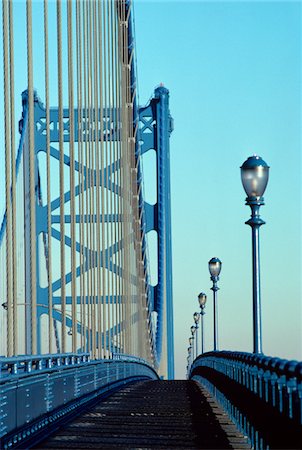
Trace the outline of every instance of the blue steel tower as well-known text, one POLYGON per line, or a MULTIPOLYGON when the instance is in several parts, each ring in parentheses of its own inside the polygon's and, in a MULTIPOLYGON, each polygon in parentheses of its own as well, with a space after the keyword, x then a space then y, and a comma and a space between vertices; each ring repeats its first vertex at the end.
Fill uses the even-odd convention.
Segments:
POLYGON ((173 121, 170 115, 169 106, 169 91, 163 86, 159 86, 155 91, 154 96, 146 107, 140 109, 139 113, 141 125, 141 155, 152 149, 156 151, 157 179, 157 201, 155 205, 151 205, 145 202, 146 226, 146 232, 154 230, 158 233, 158 284, 152 289, 153 309, 157 314, 156 345, 157 359, 160 364, 160 372, 165 374, 170 379, 174 379, 174 348, 173 315, 172 268, 171 223, 170 178, 170 148, 169 143, 170 135, 173 130, 173 121))

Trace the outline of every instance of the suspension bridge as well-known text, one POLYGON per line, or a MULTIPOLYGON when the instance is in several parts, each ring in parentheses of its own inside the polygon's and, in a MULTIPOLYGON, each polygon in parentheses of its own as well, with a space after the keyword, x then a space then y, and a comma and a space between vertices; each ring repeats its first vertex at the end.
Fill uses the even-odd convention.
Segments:
POLYGON ((1 43, 3 101, 0 107, 1 127, 1 204, 2 212, 0 234, 0 392, 0 448, 301 448, 302 398, 302 363, 252 354, 216 351, 197 356, 188 369, 188 380, 174 381, 174 355, 170 189, 170 136, 173 131, 173 120, 170 114, 168 89, 160 84, 145 107, 139 105, 135 51, 133 6, 130 0, 107 0, 42 2, 3 0, 1 15, 3 37, 1 43), (152 204, 146 201, 144 177, 144 154, 156 152, 156 202, 152 204), (152 234, 157 237, 152 251, 152 234))

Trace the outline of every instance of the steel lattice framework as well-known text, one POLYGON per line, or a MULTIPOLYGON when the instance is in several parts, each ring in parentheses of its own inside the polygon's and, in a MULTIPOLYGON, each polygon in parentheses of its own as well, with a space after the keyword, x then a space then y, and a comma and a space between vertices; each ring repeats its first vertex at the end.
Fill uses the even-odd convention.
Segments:
POLYGON ((5 140, 5 211, 0 233, 1 291, 1 353, 5 355, 89 352, 92 359, 111 358, 117 354, 135 355, 143 358, 165 375, 173 378, 173 333, 169 145, 172 122, 169 111, 169 91, 160 85, 147 107, 139 108, 137 98, 135 54, 132 7, 131 2, 122 0, 61 2, 33 4, 29 0, 23 3, 2 1, 4 118, 5 140), (27 88, 22 95, 22 116, 18 128, 20 136, 18 145, 15 93, 15 81, 18 77, 15 52, 24 36, 26 40, 27 88), (149 150, 155 150, 157 165, 157 201, 154 206, 145 202, 141 156, 149 150), (146 234, 154 229, 158 236, 157 286, 151 286, 146 234), (14 34, 14 27, 22 13, 23 6, 26 19, 25 36, 14 34), (43 28, 37 29, 35 20, 43 5, 43 28), (43 63, 34 46, 39 39, 43 54, 43 63))

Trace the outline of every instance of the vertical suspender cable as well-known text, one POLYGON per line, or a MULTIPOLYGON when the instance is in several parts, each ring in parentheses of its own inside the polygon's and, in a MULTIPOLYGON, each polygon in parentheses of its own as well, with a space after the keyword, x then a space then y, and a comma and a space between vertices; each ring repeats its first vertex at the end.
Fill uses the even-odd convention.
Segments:
POLYGON ((107 319, 106 308, 105 283, 106 285, 105 274, 105 193, 105 189, 104 182, 105 184, 104 169, 104 104, 104 65, 103 61, 104 57, 103 47, 104 25, 103 17, 104 15, 104 2, 99 2, 99 54, 100 68, 99 81, 100 101, 99 99, 100 111, 100 150, 101 162, 100 166, 101 180, 101 253, 102 257, 100 261, 102 272, 102 282, 101 301, 102 306, 101 310, 102 318, 102 357, 107 356, 106 351, 107 346, 106 345, 107 340, 106 325, 107 319))
POLYGON ((3 35, 3 65, 4 71, 3 75, 4 83, 4 110, 5 132, 5 185, 6 207, 6 291, 7 313, 7 356, 13 356, 13 310, 12 287, 12 257, 11 242, 12 227, 11 204, 10 190, 11 180, 11 132, 10 130, 11 122, 9 98, 10 94, 9 89, 9 54, 8 31, 8 3, 3 0, 2 5, 3 35))
POLYGON ((57 40, 58 74, 58 112, 59 134, 59 148, 60 158, 59 162, 60 166, 60 258, 61 280, 61 296, 62 332, 62 352, 66 353, 66 298, 65 291, 66 293, 65 280, 65 226, 64 203, 64 147, 63 124, 63 104, 62 81, 62 37, 61 0, 57 0, 57 40))
POLYGON ((110 214, 111 218, 107 226, 111 228, 109 233, 110 237, 108 257, 109 259, 108 265, 110 278, 110 283, 108 287, 108 292, 109 308, 111 308, 111 351, 114 351, 115 333, 114 306, 114 285, 113 268, 111 268, 111 264, 113 252, 114 244, 113 228, 114 220, 113 202, 112 179, 112 173, 113 151, 114 145, 114 117, 113 113, 114 107, 114 89, 113 82, 114 78, 112 62, 113 62, 113 28, 112 5, 112 0, 108 1, 109 10, 108 17, 109 15, 108 40, 108 62, 109 92, 108 98, 109 98, 109 127, 110 132, 109 149, 109 163, 108 182, 110 201, 110 214))
POLYGON ((89 269, 87 273, 88 277, 89 301, 89 333, 90 351, 92 355, 93 339, 92 335, 93 323, 92 312, 93 308, 92 289, 92 272, 93 262, 92 239, 92 216, 91 211, 92 183, 93 172, 92 167, 92 122, 91 117, 92 113, 91 108, 91 48, 90 21, 90 2, 86 2, 87 10, 87 85, 87 101, 88 123, 88 142, 87 163, 89 170, 89 181, 87 195, 88 193, 87 202, 87 215, 88 219, 87 224, 87 239, 88 245, 89 265, 89 269))
POLYGON ((90 283, 89 281, 90 265, 89 236, 89 224, 90 218, 88 214, 89 195, 90 183, 89 153, 89 124, 89 104, 88 77, 87 73, 88 69, 87 54, 89 49, 88 38, 88 27, 87 23, 88 19, 88 5, 87 2, 83 4, 83 28, 84 32, 83 37, 84 41, 83 48, 83 65, 84 95, 85 139, 85 170, 86 174, 85 181, 85 199, 84 203, 85 225, 85 280, 86 284, 85 297, 85 312, 87 327, 87 351, 91 351, 91 339, 90 341, 91 333, 90 308, 90 283))
MULTIPOLYGON (((119 105, 118 97, 119 93, 118 78, 118 61, 117 57, 118 53, 118 39, 117 35, 118 31, 117 17, 117 13, 115 5, 113 5, 114 21, 114 41, 113 45, 114 51, 114 57, 113 61, 114 71, 115 100, 115 131, 114 154, 115 188, 118 186, 118 171, 117 166, 118 156, 119 136, 118 123, 119 105)), ((116 328, 116 341, 117 351, 120 352, 120 331, 119 306, 119 274, 115 271, 115 306, 116 328)), ((119 224, 118 213, 118 206, 119 200, 118 193, 115 189, 114 194, 114 213, 115 217, 114 228, 114 239, 117 245, 115 255, 115 267, 118 267, 118 259, 119 237, 118 229, 119 224)))
POLYGON ((122 64, 120 51, 121 43, 121 22, 120 24, 121 6, 119 2, 117 5, 118 29, 117 28, 118 49, 117 55, 118 69, 118 78, 117 82, 118 88, 118 99, 117 103, 118 113, 118 153, 117 157, 118 165, 117 173, 118 175, 117 180, 117 184, 119 189, 118 198, 118 240, 119 244, 118 261, 117 261, 119 269, 119 292, 119 309, 118 307, 119 314, 119 326, 120 330, 119 334, 120 346, 120 351, 124 354, 123 331, 123 317, 122 310, 123 306, 122 285, 122 228, 121 220, 122 212, 121 166, 121 140, 122 136, 121 131, 121 116, 122 102, 121 98, 122 92, 121 86, 122 78, 121 79, 122 64))
POLYGON ((123 214, 124 254, 124 259, 123 263, 124 269, 124 281, 125 297, 126 333, 127 353, 131 354, 131 338, 130 307, 128 285, 128 274, 130 269, 129 265, 128 254, 129 249, 128 246, 128 187, 127 164, 128 125, 127 106, 127 61, 126 57, 127 47, 126 37, 127 33, 126 18, 126 5, 124 5, 123 12, 123 81, 122 79, 123 86, 123 205, 124 203, 123 214))
MULTIPOLYGON (((113 43, 114 54, 113 56, 114 78, 114 83, 115 99, 114 103, 115 111, 114 119, 115 117, 114 130, 115 135, 114 146, 114 154, 113 161, 114 159, 115 186, 118 187, 118 172, 117 165, 118 157, 119 135, 118 124, 119 104, 118 97, 119 93, 118 78, 118 61, 117 57, 118 51, 118 41, 117 34, 118 30, 117 25, 117 14, 116 5, 113 5, 113 34, 114 38, 113 43)), ((120 325, 119 310, 119 274, 115 271, 115 311, 116 333, 116 348, 119 353, 120 351, 120 334, 119 330, 120 325)), ((117 245, 114 262, 116 267, 118 267, 118 257, 119 237, 118 228, 119 224, 118 211, 118 192, 115 191, 114 198, 114 241, 117 245)))
POLYGON ((125 35, 125 2, 122 2, 121 19, 121 62, 122 66, 121 85, 121 91, 122 95, 121 104, 121 127, 122 125, 121 146, 120 164, 121 180, 121 200, 122 204, 121 215, 121 223, 122 247, 122 253, 121 257, 122 267, 122 313, 123 317, 122 321, 123 325, 123 346, 125 353, 131 352, 130 351, 128 340, 127 304, 126 279, 126 273, 127 269, 126 264, 126 239, 125 235, 126 225, 126 201, 125 194, 126 190, 125 183, 125 130, 126 125, 125 122, 125 105, 126 101, 125 90, 125 66, 124 57, 125 35))
POLYGON ((46 156, 47 188, 47 224, 48 246, 48 343, 49 353, 53 352, 52 351, 53 325, 52 302, 52 254, 51 221, 51 188, 50 153, 50 124, 49 89, 49 77, 48 44, 48 5, 47 0, 44 0, 44 36, 45 70, 45 97, 46 119, 46 156))
POLYGON ((76 7, 77 33, 77 91, 78 113, 78 151, 79 169, 78 176, 80 193, 79 191, 79 214, 80 218, 79 223, 80 258, 80 296, 81 300, 80 311, 81 333, 81 347, 82 351, 86 351, 86 334, 85 305, 86 301, 85 290, 84 256, 84 208, 83 204, 84 198, 84 171, 83 148, 83 104, 82 81, 82 24, 81 5, 80 0, 77 0, 76 7))
POLYGON ((93 151, 92 155, 93 159, 93 194, 92 201, 93 211, 92 209, 93 217, 93 314, 94 336, 94 358, 97 358, 97 307, 97 251, 96 236, 98 232, 96 228, 97 223, 96 216, 96 192, 97 188, 96 181, 96 174, 97 170, 96 161, 96 157, 98 144, 97 139, 97 98, 97 62, 96 55, 97 51, 96 46, 97 42, 96 37, 96 31, 95 27, 96 23, 96 16, 95 1, 93 1, 91 5, 91 17, 92 39, 93 44, 92 47, 92 62, 91 66, 92 74, 92 99, 93 113, 92 117, 93 125, 93 151))
POLYGON ((86 93, 86 101, 87 99, 86 108, 87 139, 86 148, 86 166, 88 173, 86 195, 86 228, 87 232, 86 236, 87 240, 87 253, 88 262, 87 279, 88 301, 88 342, 89 352, 91 352, 91 289, 91 269, 92 265, 91 260, 91 225, 90 206, 91 184, 91 177, 92 173, 90 163, 91 151, 91 134, 90 101, 90 82, 89 78, 90 74, 89 67, 90 63, 89 54, 90 49, 89 34, 89 2, 85 2, 86 10, 86 19, 85 23, 86 27, 86 37, 85 41, 86 51, 86 65, 85 69, 86 73, 86 81, 85 85, 86 93))
POLYGON ((123 227, 123 169, 122 165, 123 157, 123 69, 123 21, 123 11, 124 5, 119 2, 119 54, 120 76, 119 83, 120 81, 120 95, 119 106, 120 104, 119 117, 120 124, 119 131, 119 184, 120 188, 119 203, 119 210, 120 218, 119 227, 120 243, 119 266, 121 267, 120 278, 120 311, 121 333, 121 345, 123 353, 125 353, 125 307, 124 303, 125 299, 124 282, 124 268, 123 261, 124 250, 123 227))
POLYGON ((126 257, 127 277, 126 281, 127 299, 128 310, 127 319, 129 329, 127 330, 130 354, 133 354, 133 331, 134 325, 132 321, 132 316, 133 308, 131 286, 131 266, 130 243, 131 228, 130 217, 130 184, 129 175, 131 174, 130 170, 130 166, 129 129, 129 83, 128 50, 128 20, 127 18, 128 14, 125 15, 124 42, 125 84, 125 136, 125 187, 126 209, 126 257))
POLYGON ((73 39, 72 35, 73 31, 72 24, 72 1, 67 1, 67 18, 68 40, 68 87, 69 109, 69 130, 70 138, 69 145, 70 167, 70 213, 71 219, 70 223, 71 241, 71 278, 72 316, 72 351, 77 352, 77 307, 76 284, 76 243, 75 214, 75 182, 74 178, 75 174, 74 138, 74 103, 73 59, 73 39))
POLYGON ((17 274, 16 233, 16 172, 15 149, 15 110, 14 105, 15 101, 14 84, 14 44, 13 21, 13 2, 9 1, 9 34, 10 56, 10 102, 11 106, 10 109, 11 147, 11 187, 12 209, 12 268, 13 266, 12 288, 13 326, 13 354, 18 355, 18 320, 17 297, 17 274))
POLYGON ((94 27, 94 110, 95 132, 95 165, 96 177, 95 181, 96 199, 96 266, 96 299, 97 305, 96 309, 97 327, 97 334, 98 338, 97 341, 97 357, 101 359, 101 317, 100 313, 101 309, 100 297, 101 283, 100 242, 100 166, 99 155, 100 151, 99 134, 99 119, 100 117, 99 113, 98 80, 100 76, 99 67, 98 37, 99 30, 98 27, 98 15, 97 2, 95 0, 93 5, 94 27))
POLYGON ((81 134, 80 130, 81 126, 80 119, 81 115, 80 98, 80 76, 79 72, 80 66, 79 43, 80 38, 79 13, 79 0, 76 0, 76 69, 77 111, 77 139, 78 143, 77 148, 78 172, 78 184, 79 188, 78 201, 78 214, 79 218, 78 223, 79 259, 79 266, 80 270, 79 279, 80 290, 79 288, 80 308, 80 344, 81 352, 83 349, 82 326, 82 273, 81 244, 82 246, 81 237, 81 213, 80 215, 81 207, 81 171, 80 148, 80 142, 81 134))
POLYGON ((117 243, 118 245, 117 236, 117 197, 115 188, 117 183, 116 161, 117 145, 117 86, 116 82, 117 78, 116 73, 116 47, 117 43, 116 38, 116 17, 115 2, 113 1, 111 6, 112 14, 112 72, 113 110, 112 117, 113 115, 113 140, 112 163, 112 170, 114 174, 114 182, 112 182, 113 212, 112 210, 113 220, 113 232, 112 230, 113 240, 115 247, 113 255, 113 267, 112 271, 113 287, 113 292, 112 294, 114 299, 113 306, 113 310, 115 326, 115 351, 118 351, 119 346, 118 339, 119 339, 118 328, 117 301, 118 277, 115 269, 117 256, 117 243))
POLYGON ((108 165, 108 143, 110 126, 108 123, 108 83, 107 85, 108 77, 108 38, 107 34, 108 26, 108 6, 107 2, 104 2, 104 12, 103 16, 104 24, 104 103, 105 125, 105 134, 106 138, 104 146, 105 159, 104 160, 104 183, 106 187, 105 198, 105 212, 108 220, 105 229, 105 251, 106 259, 104 267, 107 268, 106 277, 106 286, 104 294, 105 296, 104 302, 107 315, 106 345, 106 348, 108 352, 108 356, 111 357, 111 319, 109 299, 109 263, 108 259, 109 255, 109 226, 108 222, 109 218, 109 196, 108 191, 109 183, 108 174, 109 176, 108 165), (109 300, 107 304, 106 298, 109 300), (105 169, 106 171, 106 178, 105 175, 105 169))
POLYGON ((35 198, 35 185, 36 181, 35 162, 34 124, 34 103, 33 80, 33 64, 32 41, 32 0, 27 0, 26 16, 27 18, 27 66, 28 88, 28 136, 29 158, 29 175, 30 180, 29 184, 30 198, 30 299, 26 299, 26 302, 31 302, 31 354, 37 354, 37 326, 36 317, 37 313, 36 284, 36 229, 35 198))
POLYGON ((83 236, 83 308, 84 312, 83 316, 84 322, 84 340, 85 352, 89 351, 89 344, 88 337, 89 335, 87 309, 88 311, 88 300, 87 279, 86 281, 87 272, 86 268, 88 263, 88 258, 86 241, 87 229, 87 215, 86 206, 87 202, 86 200, 88 181, 88 170, 86 162, 87 132, 88 127, 87 122, 87 110, 86 103, 87 105, 86 92, 86 43, 85 4, 82 2, 82 19, 83 39, 82 78, 82 89, 83 93, 82 97, 83 101, 82 105, 83 116, 82 114, 84 140, 82 148, 83 148, 82 155, 82 165, 83 169, 82 174, 83 185, 82 194, 82 218, 83 222, 82 227, 83 233, 82 238, 83 236))
POLYGON ((90 109, 89 107, 90 115, 90 152, 91 174, 90 203, 90 235, 91 267, 90 275, 91 281, 91 316, 92 338, 92 355, 93 359, 96 359, 96 331, 95 308, 96 307, 95 290, 96 281, 95 276, 95 210, 94 205, 95 201, 94 197, 95 189, 95 150, 96 142, 95 131, 96 127, 95 120, 95 106, 94 101, 95 97, 94 92, 94 50, 93 15, 93 4, 91 1, 89 4, 89 61, 90 59, 89 68, 90 101, 90 109))

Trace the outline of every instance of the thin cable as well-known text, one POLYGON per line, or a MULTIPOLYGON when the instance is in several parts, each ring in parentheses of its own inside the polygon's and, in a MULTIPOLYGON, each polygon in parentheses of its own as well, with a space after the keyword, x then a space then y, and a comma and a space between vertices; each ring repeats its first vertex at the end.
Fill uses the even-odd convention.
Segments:
POLYGON ((89 53, 88 32, 88 4, 87 2, 83 4, 83 24, 84 36, 83 34, 84 42, 83 48, 84 50, 83 55, 84 87, 85 135, 85 169, 86 173, 85 182, 85 199, 84 203, 85 225, 85 249, 86 253, 85 258, 85 273, 86 277, 85 306, 87 314, 85 312, 87 327, 86 339, 87 341, 87 351, 91 352, 91 320, 90 307, 91 303, 90 292, 90 272, 91 262, 89 232, 89 226, 90 218, 88 212, 89 199, 90 181, 89 154, 89 137, 90 133, 89 112, 89 99, 88 76, 88 57, 89 53))
POLYGON ((92 228, 93 224, 92 211, 92 206, 91 202, 92 198, 92 184, 93 180, 92 157, 92 115, 91 92, 91 37, 90 14, 90 2, 86 2, 87 10, 87 81, 88 119, 88 146, 87 163, 89 171, 88 196, 87 205, 87 215, 88 219, 87 224, 88 241, 89 263, 88 278, 89 300, 89 321, 90 323, 89 328, 90 336, 89 334, 91 356, 93 357, 93 343, 94 339, 93 334, 93 294, 92 289, 93 279, 92 281, 93 273, 93 260, 92 237, 92 228))
POLYGON ((45 72, 45 97, 46 119, 46 166, 47 188, 47 224, 48 246, 48 269, 47 273, 48 277, 48 343, 49 353, 52 353, 53 330, 52 297, 52 249, 51 226, 51 182, 50 159, 50 121, 49 98, 49 71, 48 28, 48 5, 47 0, 44 0, 44 50, 45 72))
MULTIPOLYGON (((119 31, 117 3, 115 3, 114 28, 114 42, 113 46, 114 50, 114 66, 115 88, 115 128, 114 126, 115 134, 115 146, 114 161, 115 185, 118 189, 119 183, 119 172, 118 168, 119 148, 119 110, 120 106, 119 97, 119 68, 118 53, 119 37, 118 35, 119 31)), ((117 353, 121 351, 120 318, 120 309, 119 305, 120 291, 119 289, 120 285, 120 277, 118 272, 115 273, 115 306, 116 328, 117 353)), ((117 249, 115 253, 115 258, 114 262, 116 267, 119 268, 119 251, 118 249, 120 244, 119 227, 119 192, 115 192, 114 199, 114 211, 115 217, 114 240, 117 245, 117 249)))
MULTIPOLYGON (((37 309, 36 305, 37 301, 36 292, 36 222, 35 199, 35 153, 34 130, 34 103, 33 80, 33 64, 32 41, 32 0, 27 0, 26 16, 27 20, 27 66, 28 88, 28 138, 29 160, 29 177, 30 221, 30 299, 26 299, 26 302, 31 302, 31 349, 26 349, 32 354, 37 354, 37 323, 36 319, 37 315, 37 309)), ((27 328, 30 324, 26 324, 27 328)))
POLYGON ((89 6, 89 57, 90 61, 89 66, 90 100, 90 131, 91 129, 90 138, 90 158, 91 176, 90 199, 90 237, 91 245, 90 243, 91 257, 91 272, 90 270, 91 278, 91 312, 92 342, 92 358, 96 360, 96 318, 95 314, 96 306, 96 294, 95 289, 96 285, 95 266, 96 268, 95 253, 95 207, 94 209, 95 201, 94 197, 95 189, 95 154, 96 140, 95 131, 96 127, 95 116, 95 105, 94 80, 95 74, 94 70, 95 65, 94 58, 94 47, 95 43, 93 38, 94 34, 93 17, 93 5, 90 1, 89 6))
MULTIPOLYGON (((114 242, 114 238, 113 231, 114 227, 113 192, 111 187, 112 185, 111 179, 113 163, 114 139, 114 118, 113 114, 114 106, 114 91, 113 78, 114 74, 113 69, 113 25, 112 4, 112 0, 108 1, 108 15, 109 19, 108 28, 108 65, 109 87, 109 130, 110 132, 109 149, 108 193, 110 198, 110 214, 111 218, 107 225, 110 227, 110 237, 109 248, 113 250, 114 242)), ((111 251, 107 254, 109 259, 108 264, 110 283, 108 287, 108 298, 109 302, 108 306, 111 310, 111 353, 114 349, 115 335, 114 298, 114 274, 111 262, 113 253, 111 251)))
POLYGON ((75 174, 74 136, 74 92, 73 87, 74 83, 73 78, 73 39, 72 35, 73 31, 72 24, 72 1, 67 1, 67 18, 68 40, 68 90, 69 112, 69 145, 70 167, 70 213, 71 219, 70 223, 71 241, 71 285, 72 307, 72 352, 77 352, 77 303, 76 280, 76 247, 75 198, 75 182, 74 178, 75 174))
POLYGON ((17 266, 17 256, 16 251, 17 247, 16 242, 16 178, 15 133, 15 107, 14 109, 15 101, 14 76, 14 43, 13 20, 13 2, 9 1, 9 34, 10 56, 9 67, 10 65, 10 109, 11 147, 11 181, 12 225, 12 267, 14 268, 12 278, 12 297, 13 319, 13 354, 18 355, 18 321, 17 298, 17 279, 18 275, 17 266))
POLYGON ((81 347, 82 351, 86 351, 86 321, 85 316, 86 310, 85 306, 86 302, 85 289, 84 256, 84 208, 83 204, 84 200, 84 173, 83 150, 83 111, 82 72, 82 25, 81 4, 79 0, 77 0, 76 7, 77 35, 77 91, 78 113, 78 156, 79 164, 78 181, 80 189, 79 198, 79 214, 80 218, 79 223, 80 258, 80 311, 81 333, 81 347))
POLYGON ((9 47, 8 24, 8 2, 3 1, 2 5, 3 29, 3 42, 4 94, 4 103, 5 141, 5 187, 6 209, 6 292, 7 314, 7 356, 11 356, 14 354, 13 331, 13 309, 12 286, 12 250, 11 246, 12 242, 12 222, 11 199, 10 193, 11 179, 11 124, 10 105, 9 101, 10 95, 10 86, 9 82, 10 78, 9 65, 9 47))
POLYGON ((122 83, 123 77, 123 36, 122 13, 122 6, 120 2, 118 4, 118 11, 119 25, 118 29, 119 45, 119 168, 118 175, 119 191, 119 237, 120 247, 119 256, 120 278, 119 286, 120 304, 120 319, 121 349, 122 353, 125 353, 125 331, 124 333, 125 317, 123 279, 124 279, 123 258, 124 247, 123 238, 123 212, 122 169, 122 155, 123 141, 122 143, 123 135, 122 120, 123 98, 123 87, 122 83))
POLYGON ((66 353, 66 298, 65 275, 65 236, 64 193, 64 150, 63 119, 63 89, 62 82, 63 84, 62 75, 62 23, 61 0, 57 0, 57 49, 58 79, 58 112, 59 134, 59 149, 60 157, 59 161, 60 167, 60 258, 61 280, 61 299, 62 321, 62 352, 66 353))
POLYGON ((105 149, 104 142, 104 54, 103 50, 104 22, 103 18, 104 16, 104 3, 99 1, 99 54, 100 68, 99 83, 100 99, 99 103, 100 107, 100 141, 101 165, 100 169, 101 177, 101 255, 102 257, 100 262, 102 275, 101 299, 102 327, 102 357, 107 357, 107 335, 106 331, 107 329, 106 325, 107 321, 105 288, 106 284, 105 271, 105 193, 105 189, 104 182, 105 184, 104 169, 104 153, 105 149))
POLYGON ((130 248, 129 241, 129 196, 128 155, 128 137, 129 133, 128 128, 128 113, 127 109, 128 97, 127 92, 128 88, 127 65, 127 60, 128 42, 127 37, 128 29, 126 21, 126 6, 124 3, 123 8, 123 78, 122 82, 123 88, 123 203, 124 249, 124 259, 123 263, 124 269, 124 280, 125 302, 125 314, 126 318, 125 322, 126 338, 126 351, 128 354, 132 354, 132 328, 131 315, 132 311, 130 287, 130 263, 129 252, 130 248))
MULTIPOLYGON (((104 103, 105 125, 105 133, 106 137, 104 149, 105 157, 104 163, 106 170, 106 178, 104 175, 104 182, 106 187, 105 198, 105 210, 107 218, 109 219, 109 194, 108 190, 109 184, 109 173, 108 166, 109 162, 108 147, 109 149, 108 141, 110 128, 108 129, 108 81, 108 52, 109 54, 108 45, 108 3, 104 1, 104 13, 103 17, 104 23, 104 103)), ((105 249, 106 259, 104 267, 107 269, 106 278, 106 289, 104 289, 105 298, 104 301, 104 305, 107 313, 106 346, 107 354, 110 359, 111 355, 111 316, 110 311, 109 288, 110 284, 109 273, 109 227, 108 220, 105 230, 105 243, 106 247, 105 249), (107 297, 108 301, 105 301, 107 297)))
POLYGON ((98 35, 100 31, 98 28, 98 15, 97 2, 94 0, 94 79, 94 111, 95 133, 95 164, 96 178, 95 182, 96 198, 96 276, 96 298, 97 306, 96 304, 97 336, 98 336, 97 343, 97 357, 102 358, 101 351, 102 346, 101 343, 101 313, 100 315, 101 307, 100 299, 101 283, 101 275, 100 252, 101 247, 100 244, 100 160, 99 155, 100 151, 99 136, 99 115, 98 80, 100 76, 99 69, 98 35))

